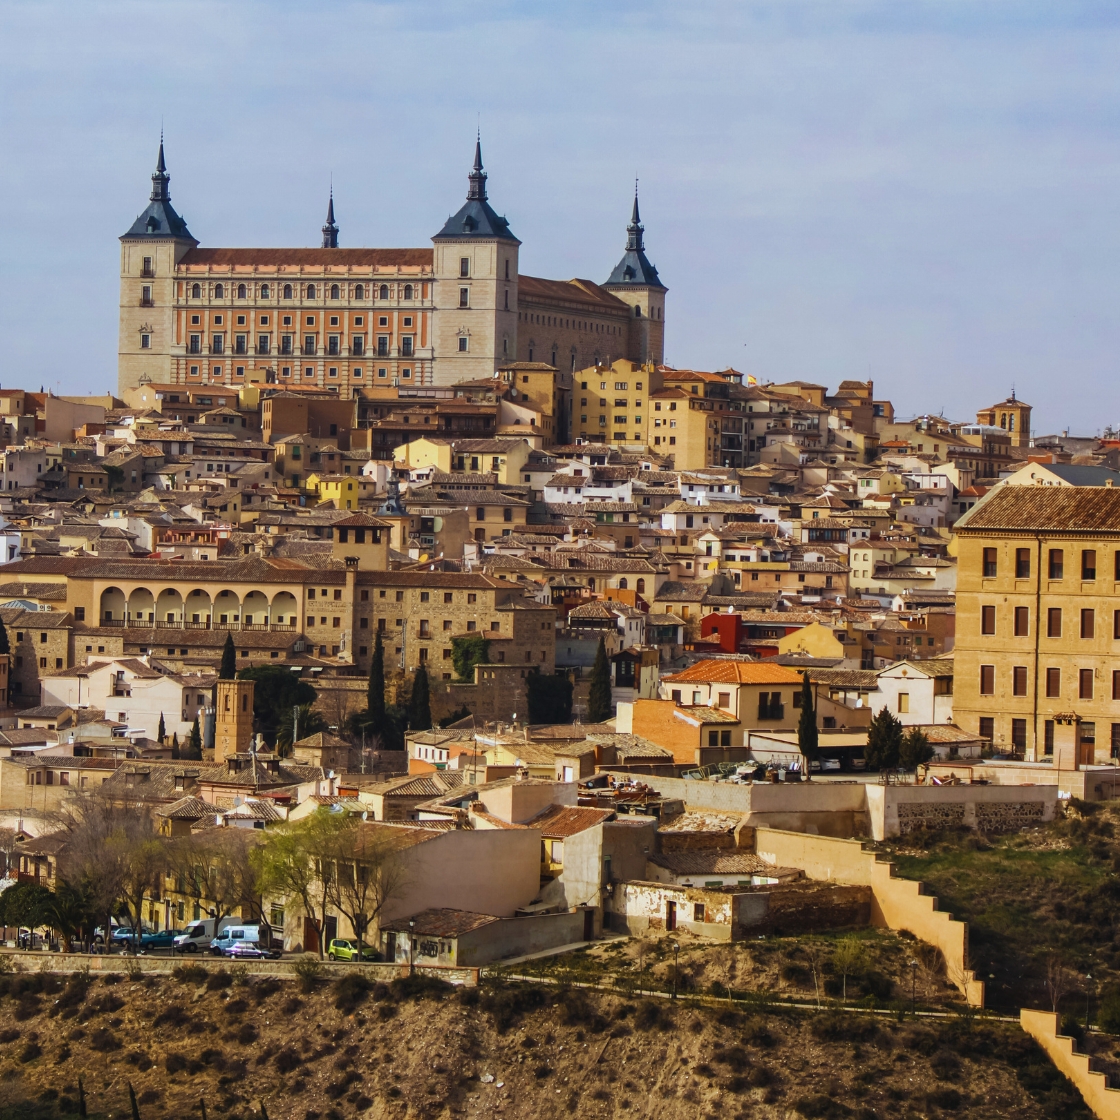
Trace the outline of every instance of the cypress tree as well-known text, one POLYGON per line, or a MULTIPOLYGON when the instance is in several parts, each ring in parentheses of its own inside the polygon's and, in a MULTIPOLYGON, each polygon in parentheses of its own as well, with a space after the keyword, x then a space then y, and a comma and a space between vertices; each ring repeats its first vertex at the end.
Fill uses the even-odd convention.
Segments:
POLYGON ((236 653, 231 633, 227 631, 226 640, 223 649, 219 675, 219 680, 233 680, 236 676, 236 653))
POLYGON ((10 645, 8 635, 2 617, 0 617, 0 654, 6 654, 10 653, 10 645))
POLYGON ((430 707, 430 692, 428 675, 425 667, 422 663, 416 672, 409 702, 409 726, 411 730, 429 730, 432 726, 430 707))
POLYGON ((902 723, 885 707, 878 711, 869 723, 867 746, 865 754, 867 771, 896 768, 899 764, 903 735, 902 723))
POLYGON ((588 720, 592 723, 600 723, 610 719, 612 714, 612 695, 610 663, 607 656, 604 639, 601 635, 590 680, 588 711, 588 720))
POLYGON ((196 714, 191 729, 187 757, 193 760, 202 760, 202 740, 198 715, 196 714))
POLYGON ((367 697, 367 711, 369 722, 378 730, 384 727, 385 713, 385 697, 384 652, 381 632, 377 631, 374 649, 370 664, 367 697))
POLYGON ((158 742, 162 745, 164 743, 166 736, 166 731, 164 715, 162 712, 160 714, 157 735, 158 742))
POLYGON ((812 773, 810 763, 819 757, 818 736, 812 689, 807 670, 803 675, 800 712, 798 728, 798 741, 800 750, 805 760, 807 777, 812 773))
POLYGON ((177 732, 173 734, 171 749, 171 757, 174 761, 180 759, 181 755, 179 742, 177 732))

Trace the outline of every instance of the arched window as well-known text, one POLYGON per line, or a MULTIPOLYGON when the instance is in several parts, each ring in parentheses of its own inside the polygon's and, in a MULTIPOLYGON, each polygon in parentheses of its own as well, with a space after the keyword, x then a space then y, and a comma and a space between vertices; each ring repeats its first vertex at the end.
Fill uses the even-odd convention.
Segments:
POLYGON ((237 290, 237 299, 245 299, 247 296, 247 290, 246 285, 242 283, 238 285, 237 290))
POLYGON ((340 298, 340 288, 338 284, 332 284, 330 288, 330 297, 332 300, 336 300, 340 298))
POLYGON ((638 578, 636 585, 636 591, 639 593, 645 593, 645 582, 644 578, 638 578))
POLYGON ((260 290, 260 297, 264 299, 270 298, 270 286, 267 284, 262 284, 260 290))
POLYGON ((641 308, 637 306, 635 308, 635 317, 641 317, 641 308))
POLYGON ((618 585, 619 589, 628 589, 628 580, 624 577, 619 579, 618 585))
POLYGON ((356 284, 354 290, 354 297, 359 300, 363 299, 365 294, 364 291, 364 285, 360 284, 356 284))
POLYGON ((283 299, 289 299, 293 298, 293 289, 291 284, 285 284, 283 287, 283 299))
POLYGON ((405 285, 404 290, 404 299, 409 300, 413 299, 413 285, 405 285))
POLYGON ((307 299, 314 299, 316 295, 316 289, 314 284, 309 284, 307 287, 307 299))
POLYGON ((214 292, 215 299, 224 299, 224 285, 220 283, 215 285, 214 292))
POLYGON ((201 299, 201 285, 197 283, 192 285, 191 294, 191 298, 196 299, 201 299))
POLYGON ((380 285, 379 298, 383 300, 389 300, 389 290, 388 285, 380 285))

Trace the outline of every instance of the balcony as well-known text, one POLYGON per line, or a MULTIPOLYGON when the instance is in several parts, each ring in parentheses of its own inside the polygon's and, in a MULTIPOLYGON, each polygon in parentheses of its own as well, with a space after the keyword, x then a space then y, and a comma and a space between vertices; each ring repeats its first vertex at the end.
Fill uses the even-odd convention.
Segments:
POLYGON ((141 278, 154 278, 156 274, 153 265, 146 265, 141 267, 140 274, 141 278))
POLYGON ((305 341, 301 353, 305 356, 315 356, 316 352, 316 346, 314 341, 305 341))
POLYGON ((139 306, 144 307, 155 307, 156 305, 153 297, 149 296, 142 296, 139 301, 139 306))
POLYGON ((263 337, 258 340, 256 352, 259 355, 266 355, 270 354, 270 339, 263 337))

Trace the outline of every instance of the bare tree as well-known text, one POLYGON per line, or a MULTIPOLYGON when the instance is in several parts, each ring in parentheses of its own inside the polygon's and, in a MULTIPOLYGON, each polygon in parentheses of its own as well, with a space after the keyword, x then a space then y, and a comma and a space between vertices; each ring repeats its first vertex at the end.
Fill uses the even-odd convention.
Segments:
POLYGON ((376 923, 386 904, 400 892, 405 884, 405 872, 399 857, 402 838, 400 831, 382 825, 355 821, 333 833, 326 842, 323 861, 329 860, 332 865, 327 882, 329 900, 350 922, 359 946, 359 961, 367 930, 376 923))
POLYGON ((1052 1010, 1057 1015, 1061 1000, 1073 985, 1073 974, 1064 964, 1060 955, 1055 953, 1050 955, 1047 959, 1045 984, 1051 1000, 1052 1010))
POLYGON ((842 977, 842 1000, 846 1002, 846 984, 848 975, 861 973, 865 971, 867 966, 867 953, 863 943, 857 936, 849 935, 838 941, 832 955, 832 963, 842 977))
POLYGON ((213 828, 184 837, 173 845, 169 854, 173 871, 181 885, 180 890, 190 895, 217 920, 216 925, 236 910, 241 910, 241 917, 260 917, 261 910, 256 871, 251 856, 253 848, 264 840, 257 831, 234 827, 213 828))

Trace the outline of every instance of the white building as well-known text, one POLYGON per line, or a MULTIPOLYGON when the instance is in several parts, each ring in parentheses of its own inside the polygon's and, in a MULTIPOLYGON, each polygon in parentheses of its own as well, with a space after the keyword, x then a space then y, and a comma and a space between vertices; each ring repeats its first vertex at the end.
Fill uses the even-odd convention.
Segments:
POLYGON ((876 713, 886 707, 904 726, 946 724, 953 722, 953 658, 940 657, 918 662, 902 661, 890 665, 878 674, 878 693, 870 693, 869 702, 876 713))

